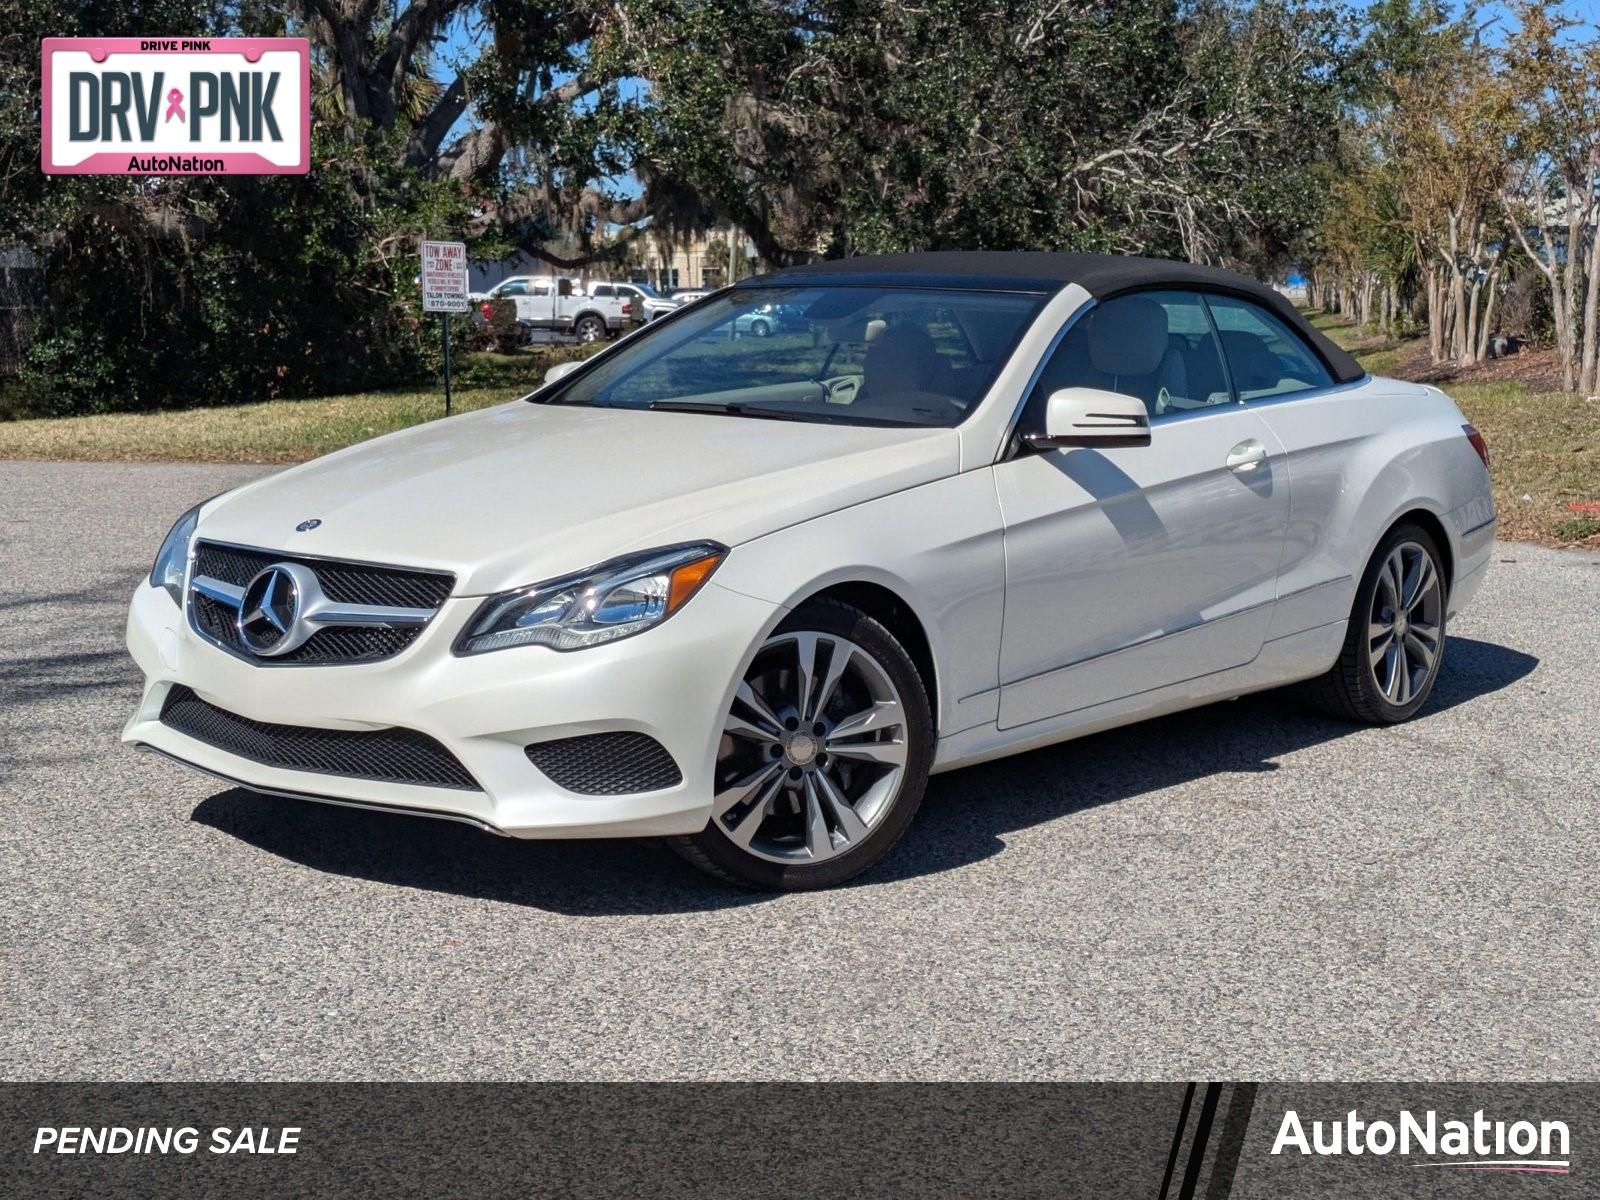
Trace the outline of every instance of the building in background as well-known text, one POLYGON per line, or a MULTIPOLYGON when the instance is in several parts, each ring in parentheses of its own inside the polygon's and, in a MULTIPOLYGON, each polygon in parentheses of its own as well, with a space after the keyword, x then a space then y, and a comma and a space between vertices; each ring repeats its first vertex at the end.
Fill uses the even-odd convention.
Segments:
POLYGON ((747 277, 757 270, 757 255, 753 243, 730 225, 663 237, 646 232, 637 239, 636 249, 627 262, 627 276, 631 281, 650 284, 662 292, 677 288, 705 288, 720 287, 747 277))
POLYGON ((468 291, 472 294, 485 293, 506 278, 524 275, 544 276, 558 273, 551 265, 524 252, 519 252, 501 261, 469 260, 468 269, 468 291))
POLYGON ((1303 276, 1296 274, 1291 274, 1285 282, 1271 284, 1274 290, 1285 296, 1291 303, 1303 307, 1307 306, 1310 302, 1308 282, 1303 276))

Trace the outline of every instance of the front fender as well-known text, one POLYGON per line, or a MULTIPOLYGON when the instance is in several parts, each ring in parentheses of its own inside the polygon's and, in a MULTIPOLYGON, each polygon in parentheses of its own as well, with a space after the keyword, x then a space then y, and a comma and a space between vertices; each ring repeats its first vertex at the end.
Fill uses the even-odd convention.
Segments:
POLYGON ((948 477, 834 512, 747 542, 734 549, 715 577, 719 586, 781 606, 772 625, 811 596, 842 583, 871 583, 893 592, 921 623, 932 652, 941 736, 995 720, 997 712, 999 647, 1005 576, 1002 524, 989 468, 948 477))

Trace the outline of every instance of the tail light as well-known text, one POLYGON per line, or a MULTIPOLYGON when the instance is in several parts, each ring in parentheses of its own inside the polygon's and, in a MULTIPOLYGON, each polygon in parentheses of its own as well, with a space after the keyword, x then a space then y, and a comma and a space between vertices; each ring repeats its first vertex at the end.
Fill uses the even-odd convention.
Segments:
POLYGON ((1485 438, 1472 424, 1466 424, 1461 428, 1487 470, 1490 464, 1489 450, 1485 438))
POLYGON ((624 317, 631 316, 633 310, 631 301, 623 301, 621 308, 621 312, 624 317))
POLYGON ((484 301, 481 305, 480 310, 482 315, 485 320, 492 320, 492 303, 488 301, 484 301))

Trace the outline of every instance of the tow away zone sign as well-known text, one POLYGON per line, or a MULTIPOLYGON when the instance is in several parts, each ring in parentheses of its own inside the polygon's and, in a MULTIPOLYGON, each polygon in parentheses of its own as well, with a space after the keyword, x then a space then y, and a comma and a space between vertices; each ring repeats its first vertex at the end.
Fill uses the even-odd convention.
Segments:
POLYGON ((424 312, 464 312, 468 311, 467 267, 466 246, 459 242, 423 241, 421 245, 421 283, 424 312))

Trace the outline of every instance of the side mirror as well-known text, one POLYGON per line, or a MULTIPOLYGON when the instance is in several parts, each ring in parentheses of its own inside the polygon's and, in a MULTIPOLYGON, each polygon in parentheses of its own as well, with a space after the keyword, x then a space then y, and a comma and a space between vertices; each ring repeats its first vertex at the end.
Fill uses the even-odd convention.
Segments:
POLYGON ((549 368, 544 375, 544 385, 550 385, 571 374, 585 364, 583 360, 559 363, 549 368))
POLYGON ((1072 387, 1055 391, 1047 399, 1043 433, 1025 434, 1024 441, 1034 449, 1049 449, 1083 446, 1101 448, 1145 446, 1150 444, 1151 436, 1148 411, 1143 401, 1132 396, 1087 387, 1072 387))

